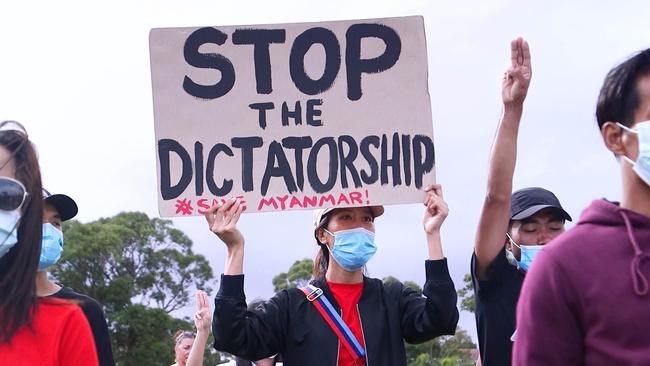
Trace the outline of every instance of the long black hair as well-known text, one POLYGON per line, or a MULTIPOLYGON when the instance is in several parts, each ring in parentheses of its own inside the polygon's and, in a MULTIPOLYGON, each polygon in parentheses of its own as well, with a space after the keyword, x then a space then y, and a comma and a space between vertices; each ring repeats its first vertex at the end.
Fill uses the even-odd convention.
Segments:
POLYGON ((21 208, 21 217, 17 232, 18 242, 0 260, 0 344, 9 342, 19 329, 31 323, 37 302, 35 281, 41 249, 43 213, 42 185, 39 165, 36 152, 23 127, 19 123, 12 121, 5 121, 0 123, 0 146, 8 151, 15 167, 16 177, 26 188, 28 195, 21 208), (12 125, 22 130, 5 129, 12 125))
POLYGON ((316 239, 318 244, 320 248, 314 260, 312 274, 312 279, 324 279, 328 268, 330 258, 329 257, 329 250, 326 244, 319 242, 317 237, 318 235, 318 231, 322 229, 327 227, 331 218, 332 211, 326 214, 322 217, 321 221, 315 231, 316 239))

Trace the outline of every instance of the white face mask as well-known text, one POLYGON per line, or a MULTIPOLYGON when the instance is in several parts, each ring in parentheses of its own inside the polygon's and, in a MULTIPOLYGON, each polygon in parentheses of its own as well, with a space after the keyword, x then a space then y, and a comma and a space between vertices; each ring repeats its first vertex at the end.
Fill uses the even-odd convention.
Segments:
POLYGON ((18 208, 17 210, 9 211, 0 210, 0 258, 4 256, 18 241, 17 235, 18 227, 18 222, 20 221, 21 215, 20 211, 18 208))
POLYGON ((637 160, 633 161, 628 157, 624 155, 621 157, 633 166, 633 170, 640 178, 643 181, 650 187, 650 121, 645 121, 636 124, 635 128, 631 129, 623 124, 617 122, 618 126, 631 133, 637 134, 639 143, 637 160))

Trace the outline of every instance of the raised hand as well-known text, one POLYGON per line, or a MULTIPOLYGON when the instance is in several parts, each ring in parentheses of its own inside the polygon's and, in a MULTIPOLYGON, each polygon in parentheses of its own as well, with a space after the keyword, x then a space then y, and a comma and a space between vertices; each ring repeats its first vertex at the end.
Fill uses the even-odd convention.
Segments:
POLYGON ((525 99, 532 76, 531 61, 529 45, 523 38, 519 37, 511 42, 511 65, 504 74, 502 85, 502 97, 504 105, 521 105, 525 99))
POLYGON ((425 187, 426 197, 424 201, 426 208, 423 215, 423 223, 424 229, 427 234, 433 234, 439 232, 442 224, 446 218, 449 212, 447 204, 443 199, 442 188, 441 184, 434 184, 425 187))
POLYGON ((207 293, 199 289, 196 293, 196 305, 197 309, 194 318, 194 323, 198 332, 205 332, 209 333, 211 329, 212 318, 212 314, 210 310, 209 301, 207 293))
POLYGON ((205 215, 204 215, 211 231, 213 232, 230 248, 244 244, 244 238, 240 231, 238 230, 236 225, 243 209, 240 199, 232 199, 224 203, 217 203, 206 211, 205 215))

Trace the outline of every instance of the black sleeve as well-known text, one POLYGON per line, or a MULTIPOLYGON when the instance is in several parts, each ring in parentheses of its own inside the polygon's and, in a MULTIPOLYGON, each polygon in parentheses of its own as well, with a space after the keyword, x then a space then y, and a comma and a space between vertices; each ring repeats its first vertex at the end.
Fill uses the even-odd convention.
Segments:
POLYGON ((471 272, 475 293, 477 295, 481 295, 483 292, 488 291, 493 287, 500 284, 503 280, 504 273, 507 271, 510 265, 506 256, 505 246, 500 253, 488 265, 486 273, 486 278, 482 280, 478 279, 476 271, 476 263, 477 259, 475 254, 472 254, 471 265, 471 272))
POLYGON ((257 360, 269 357, 282 351, 287 330, 288 306, 288 291, 282 291, 269 300, 259 306, 253 311, 248 311, 243 287, 244 283, 244 275, 222 275, 220 288, 215 298, 215 308, 213 318, 212 329, 214 337, 214 348, 220 351, 224 351, 249 360, 257 360))
POLYGON ((82 299, 80 306, 86 317, 87 318, 93 334, 100 366, 115 366, 107 323, 103 312, 99 304, 94 300, 90 298, 86 299, 82 299))
POLYGON ((402 285, 400 300, 401 322, 402 333, 406 341, 410 343, 420 343, 441 335, 451 335, 455 333, 459 317, 457 305, 457 296, 454 284, 449 274, 446 258, 439 260, 429 260, 425 262, 426 280, 423 290, 424 298, 408 287, 402 285))

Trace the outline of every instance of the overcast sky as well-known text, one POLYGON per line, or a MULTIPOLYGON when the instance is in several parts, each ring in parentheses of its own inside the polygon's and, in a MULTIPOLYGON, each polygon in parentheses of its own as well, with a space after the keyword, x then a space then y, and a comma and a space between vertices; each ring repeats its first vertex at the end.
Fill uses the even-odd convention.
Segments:
MULTIPOLYGON (((149 29, 156 27, 208 26, 322 21, 424 15, 429 62, 429 83, 435 136, 437 180, 442 183, 451 214, 443 226, 443 245, 456 286, 461 288, 463 275, 468 272, 476 226, 485 191, 488 154, 501 111, 499 81, 509 61, 509 41, 519 35, 529 40, 532 56, 533 76, 520 132, 518 162, 513 187, 542 186, 555 192, 569 213, 577 219, 582 209, 593 199, 603 197, 618 201, 621 194, 617 162, 604 148, 595 124, 594 109, 597 92, 607 71, 630 54, 650 46, 650 8, 647 1, 325 1, 156 1, 32 1, 1 2, 0 9, 0 119, 15 119, 25 124, 39 151, 45 186, 52 192, 70 194, 80 206, 79 221, 86 222, 125 211, 142 211, 157 217, 156 159, 148 44, 149 29)), ((316 250, 311 229, 310 211, 244 215, 239 226, 248 240, 245 264, 247 297, 268 297, 272 295, 271 277, 289 267, 295 260, 313 256, 316 250)), ((376 221, 379 250, 368 266, 371 277, 393 276, 423 284, 426 246, 421 225, 422 205, 388 206, 386 214, 376 221)), ((175 219, 174 223, 194 240, 196 251, 206 256, 217 274, 222 272, 226 249, 207 229, 202 217, 175 219)), ((475 337, 474 316, 463 313, 460 325, 475 337)))

